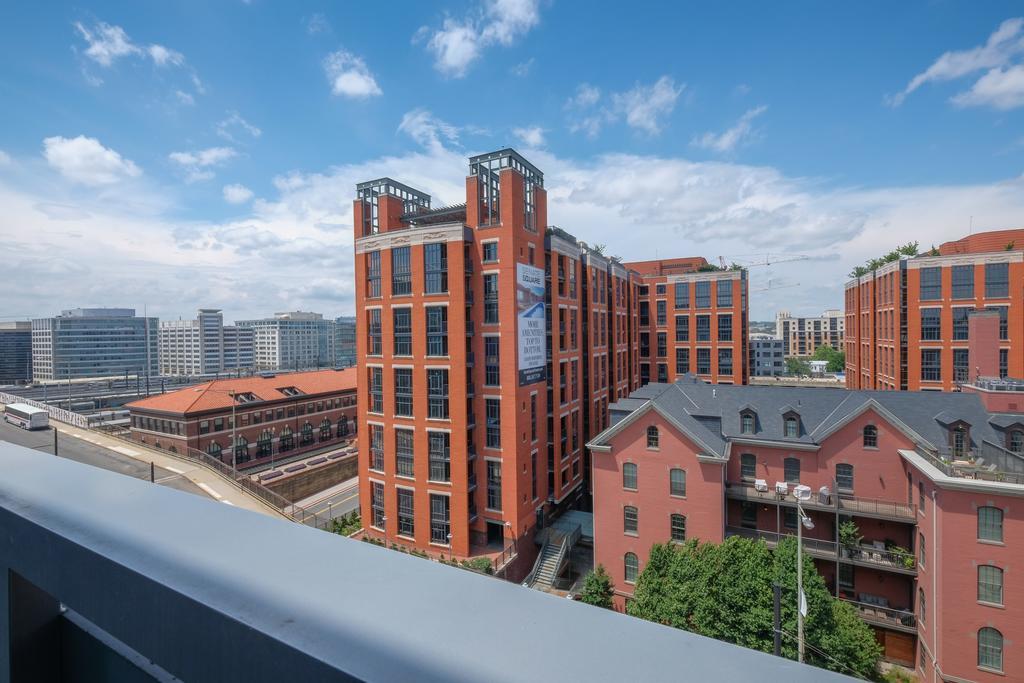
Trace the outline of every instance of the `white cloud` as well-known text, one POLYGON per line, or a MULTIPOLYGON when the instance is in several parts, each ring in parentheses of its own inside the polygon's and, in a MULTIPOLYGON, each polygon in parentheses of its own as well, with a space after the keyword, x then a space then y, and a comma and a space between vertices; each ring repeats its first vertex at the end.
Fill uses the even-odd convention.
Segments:
MULTIPOLYGON (((922 73, 916 75, 901 92, 886 99, 892 106, 900 106, 905 98, 926 83, 953 80, 984 70, 990 70, 981 80, 990 79, 983 89, 1005 92, 1006 88, 1012 88, 1015 82, 1011 74, 1009 81, 998 73, 1001 67, 1008 65, 1013 58, 1024 51, 1024 18, 1012 18, 1004 21, 989 37, 984 45, 966 50, 945 52, 922 73)), ((984 93, 978 96, 977 101, 971 101, 971 94, 982 81, 978 81, 972 90, 954 98, 955 103, 959 98, 968 98, 968 104, 993 104, 1007 101, 1003 95, 988 96, 984 93)))
POLYGON ((102 145, 97 139, 80 135, 74 138, 67 138, 60 136, 44 138, 44 155, 49 165, 74 182, 91 186, 98 186, 114 184, 129 178, 140 176, 142 172, 131 160, 125 159, 117 152, 102 145))
POLYGON ((427 48, 434 56, 436 69, 446 76, 456 78, 464 77, 472 63, 479 59, 484 49, 493 45, 510 46, 540 22, 539 0, 488 0, 482 7, 478 7, 463 19, 446 18, 440 29, 432 30, 424 25, 414 34, 413 43, 425 40, 427 48))
POLYGON ((0 167, 9 165, 13 162, 9 154, 2 150, 0 150, 0 167))
POLYGON ((306 30, 309 35, 315 35, 330 32, 331 30, 331 26, 323 13, 313 13, 306 22, 306 30))
POLYGON ((254 195, 252 191, 246 186, 239 184, 231 184, 223 186, 223 196, 225 201, 231 204, 242 204, 246 203, 252 199, 254 195))
MULTIPOLYGON (((275 310, 315 310, 331 315, 351 312, 354 285, 351 201, 358 182, 387 175, 430 194, 435 206, 465 201, 466 156, 453 141, 459 128, 425 113, 407 118, 406 132, 418 131, 423 149, 309 172, 293 171, 274 179, 275 196, 240 204, 238 220, 184 222, 171 188, 150 187, 143 177, 129 194, 116 187, 83 190, 62 178, 41 178, 36 186, 0 177, 0 239, 4 244, 5 276, 24 285, 17 302, 0 300, 0 317, 38 310, 43 313, 71 305, 69 291, 79 300, 116 301, 142 306, 129 298, 145 292, 152 313, 166 318, 192 314, 197 307, 222 307, 229 319, 263 316, 275 310)), ((800 287, 751 294, 752 319, 771 319, 778 307, 808 313, 842 305, 844 277, 851 267, 899 243, 918 240, 925 246, 964 236, 972 214, 976 231, 1016 226, 1024 212, 1024 176, 987 184, 862 188, 837 186, 827 179, 792 177, 774 168, 716 161, 696 162, 673 155, 608 154, 574 161, 535 149, 528 158, 544 171, 551 221, 588 243, 606 243, 609 253, 631 260, 690 255, 753 262, 757 253, 785 251, 813 256, 813 260, 750 269, 752 291, 774 278, 803 283, 800 287)))
POLYGON ((638 83, 630 90, 610 94, 608 105, 598 106, 603 96, 598 88, 587 83, 580 84, 564 106, 569 113, 569 127, 571 132, 583 132, 589 137, 595 137, 604 125, 623 120, 632 128, 654 135, 659 134, 664 125, 664 121, 674 109, 679 96, 685 88, 685 84, 676 84, 674 80, 665 74, 652 84, 646 85, 638 83))
POLYGON ((510 72, 513 75, 520 78, 525 77, 530 73, 535 62, 535 59, 531 57, 527 60, 511 67, 510 72))
POLYGON ((670 76, 663 76, 651 86, 638 84, 631 90, 613 95, 614 108, 623 114, 628 125, 653 135, 659 133, 663 125, 663 121, 674 109, 676 101, 685 87, 685 83, 678 86, 670 76))
POLYGON ((184 57, 181 53, 161 45, 153 44, 148 47, 147 51, 150 57, 157 66, 166 66, 168 65, 179 66, 183 65, 185 61, 184 57))
POLYGON ((545 142, 545 129, 539 126, 531 126, 529 127, 517 127, 512 130, 513 134, 523 142, 528 148, 540 148, 544 146, 545 142))
POLYGON ((245 119, 236 111, 231 111, 226 118, 217 123, 215 130, 217 135, 231 142, 237 143, 238 141, 235 136, 238 132, 243 132, 253 138, 259 138, 262 134, 261 129, 250 123, 245 119))
POLYGON ((753 120, 764 112, 768 108, 762 105, 745 112, 734 126, 719 134, 707 132, 702 135, 694 137, 690 144, 698 147, 722 153, 732 152, 739 146, 747 142, 753 133, 753 120))
MULTIPOLYGON (((86 44, 84 55, 90 60, 104 68, 112 67, 115 62, 123 58, 134 58, 149 59, 157 68, 178 67, 185 69, 189 74, 196 92, 202 95, 205 91, 201 82, 193 70, 187 66, 185 56, 180 52, 160 44, 141 45, 133 42, 122 27, 100 22, 91 27, 87 27, 81 22, 75 22, 74 27, 86 44)), ((81 73, 89 85, 97 87, 103 84, 103 79, 91 72, 84 60, 81 61, 81 73)), ((187 105, 194 105, 194 97, 180 88, 173 91, 180 103, 187 105)))
POLYGON ((442 150, 445 142, 452 143, 458 143, 459 132, 458 128, 436 117, 430 112, 424 109, 415 109, 406 113, 399 124, 398 131, 406 133, 418 144, 429 150, 442 150))
POLYGON ((190 183, 210 179, 214 177, 213 167, 220 166, 237 156, 237 152, 231 147, 212 147, 207 149, 185 152, 174 152, 168 155, 169 160, 181 167, 186 173, 186 181, 190 183))
POLYGON ((328 55, 323 62, 323 67, 333 94, 356 99, 362 99, 382 95, 382 91, 362 58, 358 57, 347 51, 342 49, 328 55))
POLYGON ((76 22, 75 27, 88 46, 85 51, 85 55, 102 66, 107 67, 111 66, 113 62, 122 57, 140 54, 142 50, 133 43, 121 27, 100 22, 91 29, 87 28, 80 22, 76 22))
POLYGON ((952 102, 959 106, 989 106, 1002 111, 1024 106, 1024 65, 1016 65, 1006 68, 995 68, 989 71, 973 84, 970 90, 959 94, 952 98, 952 102))

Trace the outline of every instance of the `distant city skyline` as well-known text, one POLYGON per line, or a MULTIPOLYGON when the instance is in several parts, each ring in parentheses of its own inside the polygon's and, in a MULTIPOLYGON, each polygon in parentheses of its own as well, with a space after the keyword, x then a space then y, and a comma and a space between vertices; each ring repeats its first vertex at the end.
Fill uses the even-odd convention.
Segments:
POLYGON ((1024 226, 1024 19, 1017 3, 913 2, 883 8, 749 4, 693 7, 654 3, 623 13, 616 4, 593 3, 580 23, 580 6, 569 2, 452 0, 442 5, 408 5, 381 24, 377 6, 313 2, 300 8, 256 2, 124 6, 106 2, 18 4, 0 30, 3 81, 12 99, 0 136, 0 227, 6 277, 21 288, 0 303, 0 320, 49 316, 78 305, 132 306, 162 319, 192 316, 198 307, 222 308, 230 321, 303 308, 334 317, 353 313, 351 201, 356 183, 386 175, 404 179, 442 206, 463 196, 466 156, 512 145, 545 173, 551 223, 626 260, 685 255, 749 263, 803 254, 811 259, 752 267, 750 312, 753 320, 771 320, 780 308, 802 316, 841 306, 849 269, 910 240, 929 246, 974 232, 1024 226), (502 108, 472 106, 500 98, 502 108))

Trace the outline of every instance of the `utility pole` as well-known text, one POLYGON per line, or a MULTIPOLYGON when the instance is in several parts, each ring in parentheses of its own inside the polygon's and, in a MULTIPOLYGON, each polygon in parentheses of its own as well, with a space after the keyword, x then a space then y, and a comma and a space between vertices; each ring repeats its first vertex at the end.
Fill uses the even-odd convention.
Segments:
POLYGON ((774 652, 775 656, 781 657, 781 585, 778 583, 773 583, 774 612, 774 652))

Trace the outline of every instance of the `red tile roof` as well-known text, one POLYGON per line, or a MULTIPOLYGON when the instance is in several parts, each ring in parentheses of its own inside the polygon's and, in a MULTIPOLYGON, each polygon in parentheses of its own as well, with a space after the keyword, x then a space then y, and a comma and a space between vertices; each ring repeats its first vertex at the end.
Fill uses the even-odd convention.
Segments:
POLYGON ((342 392, 347 390, 355 391, 357 384, 357 371, 355 367, 342 370, 331 369, 307 372, 277 374, 272 377, 259 377, 227 378, 207 382, 175 391, 152 396, 127 404, 128 409, 136 408, 183 414, 232 407, 232 391, 235 395, 250 393, 259 401, 280 400, 288 396, 280 390, 292 387, 307 395, 342 392))

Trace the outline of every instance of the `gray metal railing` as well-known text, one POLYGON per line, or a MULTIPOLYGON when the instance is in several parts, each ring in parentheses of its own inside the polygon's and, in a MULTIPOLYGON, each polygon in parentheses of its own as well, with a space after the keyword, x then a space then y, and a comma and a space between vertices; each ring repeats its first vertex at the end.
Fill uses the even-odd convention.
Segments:
POLYGON ((662 680, 684 660, 687 678, 732 683, 759 678, 797 683, 836 683, 850 679, 825 670, 567 600, 556 600, 511 584, 348 539, 321 533, 62 458, 40 458, 36 452, 0 441, 0 590, 5 606, 0 612, 0 682, 56 683, 67 678, 113 682, 178 679, 192 683, 258 683, 284 681, 501 681, 505 683, 535 681, 538 669, 553 680, 662 680), (531 653, 532 667, 510 666, 508 657, 474 656, 494 649, 495 624, 500 624, 504 651, 531 653), (436 633, 453 645, 440 657, 436 633), (586 652, 586 657, 566 657, 565 652, 586 652), (594 647, 594 643, 614 643, 616 647, 594 647))
POLYGON ((892 608, 841 598, 843 600, 856 608, 861 618, 873 623, 911 630, 916 630, 916 616, 911 610, 892 608))
MULTIPOLYGON (((733 535, 747 538, 763 540, 770 544, 777 544, 781 539, 788 538, 796 539, 796 533, 780 533, 769 531, 728 526, 726 530, 726 535, 733 535)), ((835 556, 837 549, 837 544, 833 541, 810 538, 804 535, 803 540, 804 548, 813 553, 824 555, 835 556)))
POLYGON ((862 545, 857 547, 841 546, 840 551, 842 557, 851 561, 903 570, 916 573, 916 559, 913 553, 882 549, 862 545))

